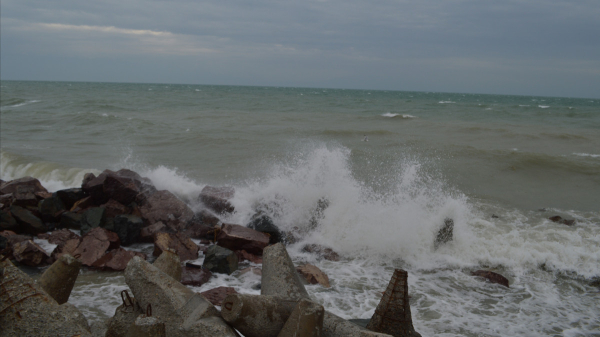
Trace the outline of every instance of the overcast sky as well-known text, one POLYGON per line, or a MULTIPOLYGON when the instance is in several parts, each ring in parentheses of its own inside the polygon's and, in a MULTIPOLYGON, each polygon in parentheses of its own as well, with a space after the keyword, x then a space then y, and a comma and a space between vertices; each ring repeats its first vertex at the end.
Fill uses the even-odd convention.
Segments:
POLYGON ((74 0, 1 0, 0 79, 215 84, 319 87, 562 96, 600 98, 600 0, 436 0, 375 0, 367 1, 345 0, 257 0, 159 1, 125 0, 88 1, 74 0))

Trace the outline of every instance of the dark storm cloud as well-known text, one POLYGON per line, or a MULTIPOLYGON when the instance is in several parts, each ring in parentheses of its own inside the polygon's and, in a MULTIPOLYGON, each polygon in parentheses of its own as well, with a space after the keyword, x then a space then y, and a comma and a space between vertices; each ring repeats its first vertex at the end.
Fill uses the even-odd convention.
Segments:
POLYGON ((234 1, 24 1, 2 0, 1 27, 2 79, 12 79, 171 82, 258 85, 311 86, 554 95, 599 97, 600 80, 600 5, 595 1, 442 1, 234 1))

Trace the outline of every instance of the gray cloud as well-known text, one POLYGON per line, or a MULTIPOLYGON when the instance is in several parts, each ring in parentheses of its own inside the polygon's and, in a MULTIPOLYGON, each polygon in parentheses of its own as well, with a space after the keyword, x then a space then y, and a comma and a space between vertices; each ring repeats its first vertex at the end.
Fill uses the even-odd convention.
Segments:
POLYGON ((3 0, 1 27, 2 79, 172 82, 259 85, 273 85, 500 93, 598 97, 600 61, 600 7, 596 1, 499 1, 491 2, 458 0, 434 1, 355 1, 269 1, 142 1, 138 0, 104 1, 25 1, 3 0))

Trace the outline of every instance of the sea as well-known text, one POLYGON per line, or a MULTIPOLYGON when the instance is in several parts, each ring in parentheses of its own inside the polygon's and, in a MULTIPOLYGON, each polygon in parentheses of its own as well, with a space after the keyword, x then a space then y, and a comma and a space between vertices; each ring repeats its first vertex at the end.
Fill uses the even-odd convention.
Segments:
MULTIPOLYGON (((148 177, 158 189, 169 190, 198 212, 204 208, 197 197, 204 186, 234 186, 234 213, 223 218, 225 222, 246 225, 259 207, 267 211, 279 228, 302 233, 298 242, 286 246, 295 264, 312 263, 328 274, 331 286, 306 285, 311 298, 342 318, 370 319, 396 267, 408 271, 410 303, 415 329, 424 336, 600 336, 600 98, 579 98, 312 88, 155 84, 11 81, 0 82, 1 180, 31 176, 38 178, 49 191, 80 186, 85 173, 128 168, 148 177), (339 262, 324 260, 301 250, 309 242, 330 247, 342 256, 339 262), (509 279, 509 289, 470 275, 480 269, 498 272, 509 279), (436 248, 434 239, 448 217, 454 221, 453 240, 436 248), (576 221, 573 227, 553 222, 548 218, 556 215, 576 221), (315 212, 322 200, 329 206, 315 212)), ((111 318, 121 301, 119 292, 127 287, 122 273, 82 270, 69 302, 77 306, 91 322, 111 318)), ((260 275, 235 273, 231 275, 216 274, 209 282, 192 290, 202 291, 221 286, 232 286, 240 293, 259 294, 260 275)), ((142 251, 151 258, 152 246, 141 244, 127 248, 142 251)), ((37 240, 49 251, 53 245, 37 240)), ((28 270, 35 278, 40 272, 28 270)))

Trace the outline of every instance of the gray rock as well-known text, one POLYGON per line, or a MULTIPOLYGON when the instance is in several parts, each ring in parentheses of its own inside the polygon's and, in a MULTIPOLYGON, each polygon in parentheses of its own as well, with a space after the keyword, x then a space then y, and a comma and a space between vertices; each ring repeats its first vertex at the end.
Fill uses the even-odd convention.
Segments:
POLYGON ((55 192, 56 196, 62 201, 66 209, 71 209, 76 202, 86 197, 86 193, 80 188, 71 188, 69 189, 60 190, 55 192))
POLYGON ((434 248, 436 249, 441 245, 453 240, 453 236, 454 222, 451 218, 446 218, 443 225, 438 232, 434 242, 434 248))
POLYGON ((52 196, 43 200, 39 202, 39 207, 42 218, 45 222, 58 222, 62 214, 66 209, 64 204, 59 197, 54 193, 52 196))
POLYGON ((114 218, 113 223, 114 232, 119 236, 122 245, 128 246, 129 245, 140 241, 140 232, 144 224, 142 219, 138 216, 127 214, 122 214, 124 215, 119 215, 114 218))
POLYGON ((205 253, 205 257, 203 265, 203 268, 212 272, 216 273, 220 273, 231 274, 238 269, 238 256, 232 251, 226 248, 215 245, 209 247, 205 253))
POLYGON ((93 229, 99 227, 104 227, 105 223, 105 208, 99 207, 95 207, 89 209, 83 213, 80 223, 81 236, 83 236, 93 229))
POLYGON ((71 212, 65 212, 61 214, 61 215, 58 228, 79 229, 81 228, 81 220, 83 216, 83 215, 71 212))
POLYGON ((24 207, 32 206, 30 207, 37 207, 38 201, 35 195, 35 190, 34 186, 22 185, 24 186, 16 186, 16 190, 13 194, 13 198, 12 205, 24 207))
POLYGON ((37 217, 30 211, 24 208, 17 206, 12 205, 9 209, 11 214, 18 224, 19 231, 15 232, 22 233, 27 233, 35 235, 40 233, 44 233, 48 231, 48 227, 37 217))
POLYGON ((269 243, 274 244, 283 241, 283 235, 279 229, 274 223, 272 219, 268 215, 262 214, 256 214, 247 225, 247 227, 255 230, 269 235, 269 243))
POLYGON ((16 230, 18 225, 17 222, 12 215, 8 212, 4 210, 0 210, 0 231, 5 230, 17 231, 16 230))
POLYGON ((277 244, 264 248, 263 255, 262 284, 261 289, 261 295, 271 295, 298 300, 304 298, 310 298, 296 271, 296 269, 283 244, 277 242, 277 244))

